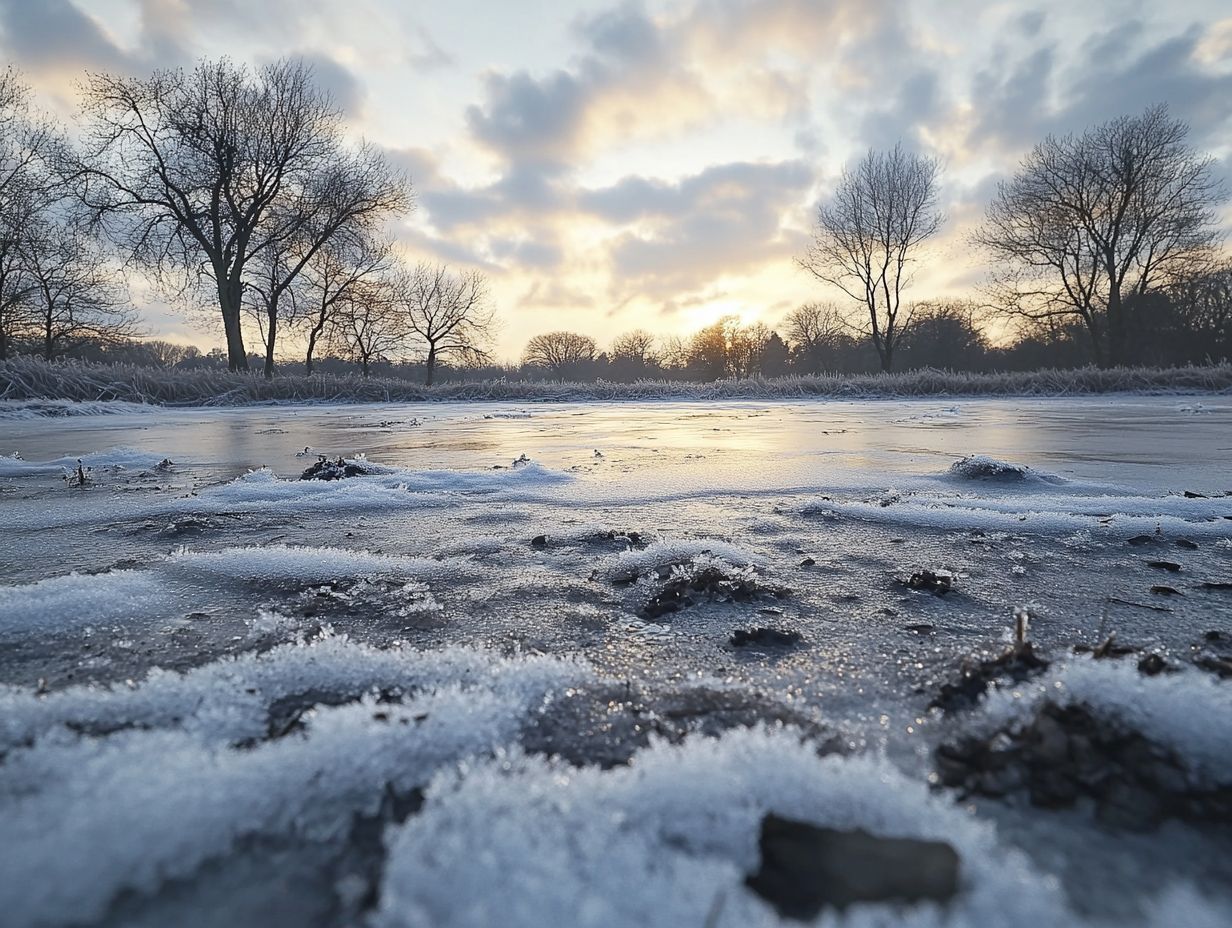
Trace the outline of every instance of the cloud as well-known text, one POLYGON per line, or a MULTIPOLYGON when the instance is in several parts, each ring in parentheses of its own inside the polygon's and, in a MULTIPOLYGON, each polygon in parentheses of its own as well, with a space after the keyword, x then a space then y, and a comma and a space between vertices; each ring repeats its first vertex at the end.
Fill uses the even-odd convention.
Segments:
POLYGON ((580 205, 608 222, 637 223, 639 228, 618 235, 610 247, 613 287, 619 293, 637 292, 668 298, 674 292, 702 289, 724 275, 737 274, 770 260, 788 261, 800 244, 797 235, 785 227, 784 218, 799 209, 813 181, 812 168, 800 161, 766 164, 735 163, 715 166, 672 184, 635 177, 626 178, 611 187, 581 194, 580 205))
POLYGON ((418 41, 418 47, 407 51, 407 60, 416 71, 425 73, 449 67, 456 65, 456 58, 438 44, 427 29, 421 25, 416 27, 415 35, 418 41))
POLYGON ((316 83, 329 94, 346 117, 353 120, 359 119, 362 115, 367 92, 363 81, 344 65, 325 53, 313 51, 303 51, 292 55, 299 58, 311 67, 316 83))
POLYGON ((124 68, 128 60, 98 23, 70 0, 41 0, 35 3, 24 0, 0 0, 0 26, 3 30, 6 55, 32 71, 50 71, 60 68, 82 68, 113 69, 124 68))

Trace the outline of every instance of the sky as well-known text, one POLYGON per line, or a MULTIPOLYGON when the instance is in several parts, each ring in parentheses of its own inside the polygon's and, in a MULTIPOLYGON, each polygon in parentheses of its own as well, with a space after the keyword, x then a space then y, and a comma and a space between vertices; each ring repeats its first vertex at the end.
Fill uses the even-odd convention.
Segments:
MULTIPOLYGON (((1232 185, 1232 9, 1222 0, 1010 2, 975 0, 537 0, 0 0, 0 46, 49 108, 70 120, 77 108, 75 85, 86 69, 136 74, 222 55, 257 65, 289 54, 305 58, 345 112, 352 133, 379 145, 413 180, 417 209, 394 229, 409 258, 483 269, 502 322, 496 354, 512 360, 533 334, 559 329, 585 332, 604 345, 621 332, 640 327, 662 334, 686 334, 728 313, 773 326, 802 301, 836 298, 793 263, 807 246, 816 206, 833 189, 842 168, 868 150, 898 143, 941 160, 944 231, 921 261, 910 296, 923 300, 971 294, 985 277, 986 261, 967 242, 994 190, 1036 141, 1164 102, 1192 127, 1192 143, 1217 159, 1215 171, 1232 185)), ((151 335, 204 345, 220 343, 209 315, 163 304, 137 281, 133 289, 151 335)))

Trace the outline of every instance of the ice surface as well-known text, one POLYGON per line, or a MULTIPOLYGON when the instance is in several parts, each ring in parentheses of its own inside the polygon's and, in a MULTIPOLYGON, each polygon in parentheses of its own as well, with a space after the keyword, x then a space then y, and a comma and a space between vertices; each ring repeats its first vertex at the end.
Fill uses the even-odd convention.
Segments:
POLYGON ((493 404, 114 411, 116 415, 8 418, 0 470, 0 897, 5 924, 324 926, 431 924, 778 924, 742 881, 756 862, 757 822, 767 810, 821 824, 951 840, 963 860, 964 893, 949 909, 857 907, 846 924, 1227 924, 1232 848, 1225 834, 1183 822, 1143 837, 1104 833, 1089 813, 958 799, 926 788, 938 740, 1024 715, 1042 698, 1083 702, 1173 749, 1198 782, 1220 782, 1232 744, 1227 683, 1192 664, 1195 654, 1228 652, 1232 517, 1226 462, 1232 406, 1204 396, 1202 415, 1181 414, 1174 399, 758 403, 536 404, 527 415, 493 404), (998 651, 1019 603, 1032 603, 1031 642, 1055 663, 1038 680, 993 693, 961 717, 929 712, 929 701, 971 655, 998 651), (711 564, 764 576, 783 596, 737 603, 705 598, 654 625, 635 619, 665 569, 711 564), (1072 656, 1115 632, 1119 641, 1160 652, 1181 672, 1145 678, 1135 665, 1072 656), (371 475, 329 482, 299 480, 318 453, 366 460, 371 475), (527 725, 551 719, 580 767, 531 756, 527 725), (798 646, 772 650, 733 647, 733 632, 758 626, 800 633, 798 646), (905 588, 901 580, 925 568, 953 575, 955 590, 943 597, 905 588), (57 479, 80 456, 99 479, 79 491, 57 479), (425 786, 426 804, 404 819, 388 809, 425 786), (852 756, 817 756, 819 739, 834 737, 852 756), (765 719, 789 719, 802 729, 737 729, 765 719), (586 754, 595 745, 635 736, 617 755, 586 754), (682 730, 727 732, 673 743, 682 730))
POLYGON ((157 467, 165 457, 131 448, 119 447, 104 451, 83 454, 78 457, 66 456, 46 461, 26 461, 15 455, 0 455, 0 477, 14 477, 75 472, 79 463, 88 471, 107 469, 148 469, 157 467))
POLYGON ((641 549, 633 549, 622 551, 603 562, 598 569, 599 574, 615 580, 632 580, 656 570, 691 563, 699 559, 712 558, 736 567, 764 565, 764 560, 756 555, 727 542, 716 539, 679 539, 656 541, 641 549))

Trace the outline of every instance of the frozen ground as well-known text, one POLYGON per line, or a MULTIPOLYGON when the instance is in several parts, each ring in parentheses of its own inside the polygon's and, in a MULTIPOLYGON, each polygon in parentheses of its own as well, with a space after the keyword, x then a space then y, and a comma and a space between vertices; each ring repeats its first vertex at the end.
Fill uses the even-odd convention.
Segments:
POLYGON ((0 409, 0 906, 10 925, 777 925, 777 911, 743 882, 758 866, 758 826, 766 812, 818 825, 948 841, 961 859, 961 892, 946 905, 870 903, 847 910, 850 924, 1228 924, 1232 916, 1232 684, 1220 674, 1232 668, 1232 400, 1176 397, 1025 400, 259 407, 219 410, 112 407, 66 417, 44 405, 0 404, 0 409), (1019 764, 1010 771, 944 767, 937 749, 984 737, 993 754, 1028 736, 1047 755, 1039 714, 1043 705, 1097 720, 1068 750, 1109 735, 1118 754, 1076 799, 1019 764), (1005 650, 1016 607, 1028 610, 1033 651, 1052 664, 1016 680, 989 669, 989 693, 952 686, 984 678, 976 662, 1005 650), (1143 749, 1168 769, 1167 803, 1115 773, 1143 749), (329 482, 297 479, 321 455, 348 458, 363 475, 329 482), (732 644, 735 630, 784 632, 778 643, 732 644), (950 579, 944 596, 923 572, 950 579))

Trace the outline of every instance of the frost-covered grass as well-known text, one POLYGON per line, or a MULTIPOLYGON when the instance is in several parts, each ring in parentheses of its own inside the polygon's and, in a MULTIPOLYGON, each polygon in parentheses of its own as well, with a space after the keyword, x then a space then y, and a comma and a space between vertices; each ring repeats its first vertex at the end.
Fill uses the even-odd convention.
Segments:
POLYGON ((400 379, 289 375, 266 380, 258 374, 237 374, 215 371, 172 371, 123 365, 49 364, 35 359, 21 358, 0 362, 0 401, 43 401, 42 415, 72 414, 63 407, 46 401, 67 400, 82 402, 116 401, 150 404, 222 406, 264 402, 381 402, 510 400, 515 401, 693 399, 761 399, 1011 395, 1018 396, 1086 395, 1107 393, 1192 394, 1232 392, 1232 365, 1174 368, 1084 369, 994 373, 963 373, 928 369, 893 374, 789 376, 697 383, 657 380, 632 383, 592 383, 493 381, 474 383, 448 383, 427 387, 400 379))

